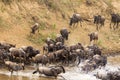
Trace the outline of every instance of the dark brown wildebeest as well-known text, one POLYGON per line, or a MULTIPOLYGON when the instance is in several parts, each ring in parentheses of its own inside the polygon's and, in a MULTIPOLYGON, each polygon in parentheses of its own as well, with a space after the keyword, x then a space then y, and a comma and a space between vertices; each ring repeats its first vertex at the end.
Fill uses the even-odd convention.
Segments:
POLYGON ((64 37, 63 39, 62 35, 57 34, 56 40, 55 38, 56 44, 58 42, 62 42, 63 45, 64 43, 64 37))
POLYGON ((120 15, 118 14, 113 14, 115 13, 111 14, 111 18, 110 29, 112 29, 111 25, 113 24, 111 23, 114 23, 113 28, 114 30, 118 28, 120 20, 120 15))
POLYGON ((31 27, 31 33, 34 34, 36 34, 34 33, 38 30, 39 33, 39 25, 40 24, 36 23, 31 27))
POLYGON ((49 62, 50 64, 55 62, 56 61, 55 57, 56 59, 56 56, 54 52, 47 54, 48 59, 49 57, 49 62))
POLYGON ((48 37, 45 41, 45 43, 48 45, 57 43, 54 41, 54 40, 48 37))
POLYGON ((62 42, 57 42, 55 45, 56 50, 55 48, 56 51, 61 49, 65 48, 65 47, 62 42))
POLYGON ((23 49, 26 54, 26 58, 28 59, 34 57, 36 57, 34 56, 40 53, 40 51, 36 49, 31 46, 22 46, 21 49, 23 49))
POLYGON ((63 72, 64 74, 65 72, 65 70, 63 66, 54 66, 56 67, 53 66, 51 67, 40 67, 32 73, 34 74, 38 72, 40 73, 38 74, 43 74, 47 76, 54 76, 56 79, 58 75, 63 72))
POLYGON ((4 60, 9 60, 10 58, 9 53, 4 50, 5 49, 0 49, 0 59, 4 64, 4 60))
POLYGON ((60 30, 60 33, 64 39, 68 40, 69 34, 70 32, 65 28, 64 28, 60 30))
POLYGON ((96 44, 91 45, 87 46, 89 50, 93 52, 93 55, 97 55, 95 54, 101 55, 102 54, 102 50, 101 52, 102 48, 101 50, 96 44))
POLYGON ((71 57, 73 57, 73 61, 75 61, 78 57, 78 61, 77 65, 79 65, 82 59, 83 61, 85 57, 85 51, 81 49, 75 49, 77 50, 73 50, 71 53, 71 57))
POLYGON ((56 45, 54 44, 48 44, 50 45, 45 44, 43 47, 43 54, 45 50, 47 53, 48 53, 56 51, 56 45))
POLYGON ((104 26, 105 18, 105 17, 100 15, 96 15, 95 17, 94 15, 94 24, 96 24, 96 30, 99 30, 100 28, 100 27, 104 26))
POLYGON ((88 59, 86 60, 85 60, 82 66, 81 65, 82 70, 87 72, 88 74, 88 72, 93 70, 96 69, 96 63, 95 62, 88 59))
POLYGON ((84 49, 84 48, 82 44, 80 43, 75 44, 70 46, 65 47, 68 51, 72 52, 77 49, 85 50, 84 49))
POLYGON ((81 16, 79 15, 81 14, 75 13, 74 13, 70 19, 70 21, 69 25, 72 26, 73 23, 73 28, 77 22, 77 27, 78 25, 78 23, 79 21, 82 28, 82 23, 81 22, 83 21, 81 16))
POLYGON ((56 42, 52 39, 48 37, 45 41, 46 44, 43 46, 43 54, 45 50, 46 52, 47 50, 47 53, 55 51, 55 46, 56 42))
POLYGON ((47 65, 45 64, 49 63, 49 59, 47 55, 41 54, 37 54, 34 58, 33 56, 33 61, 38 65, 40 63, 43 65, 47 65))
POLYGON ((15 71, 24 70, 24 64, 23 63, 19 64, 18 64, 14 62, 9 61, 5 61, 5 65, 9 68, 7 69, 11 72, 11 76, 14 70, 15 71))
POLYGON ((9 43, 4 42, 0 42, 0 49, 4 49, 6 51, 4 52, 9 52, 9 50, 12 46, 13 47, 17 46, 9 43))
POLYGON ((17 58, 17 56, 20 60, 20 63, 23 57, 24 61, 26 60, 26 54, 23 49, 19 48, 20 49, 16 48, 10 48, 9 51, 10 51, 9 55, 11 56, 12 60, 17 58))
POLYGON ((67 49, 63 48, 65 49, 58 50, 54 52, 55 56, 56 63, 57 62, 62 62, 62 65, 64 63, 68 63, 69 65, 69 61, 68 58, 70 53, 67 49))
POLYGON ((97 32, 93 32, 89 34, 88 35, 90 39, 90 42, 94 41, 92 40, 97 41, 98 39, 98 33, 97 32))
POLYGON ((98 67, 99 66, 105 66, 107 63, 107 57, 105 56, 101 56, 97 54, 93 56, 93 62, 94 60, 98 67))

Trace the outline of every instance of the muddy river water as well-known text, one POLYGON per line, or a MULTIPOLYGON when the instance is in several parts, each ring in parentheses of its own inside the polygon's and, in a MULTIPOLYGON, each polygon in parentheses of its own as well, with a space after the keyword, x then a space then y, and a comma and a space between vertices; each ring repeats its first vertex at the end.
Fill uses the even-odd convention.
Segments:
MULTIPOLYGON (((43 77, 39 77, 39 74, 34 74, 34 75, 32 74, 33 70, 29 70, 21 71, 17 73, 18 72, 14 72, 12 76, 11 76, 10 72, 9 72, 6 70, 1 70, 0 73, 0 80, 101 80, 99 79, 98 79, 94 76, 93 75, 95 72, 99 70, 100 69, 94 70, 95 71, 89 73, 85 73, 80 70, 80 65, 79 67, 73 66, 75 67, 68 67, 70 68, 66 67, 67 70, 66 73, 62 74, 64 73, 60 74, 60 75, 64 77, 57 76, 59 77, 57 79, 49 77, 45 77, 44 75, 40 75, 43 77)), ((110 69, 114 69, 118 67, 120 67, 120 55, 118 56, 112 56, 108 57, 108 63, 105 68, 110 69)))

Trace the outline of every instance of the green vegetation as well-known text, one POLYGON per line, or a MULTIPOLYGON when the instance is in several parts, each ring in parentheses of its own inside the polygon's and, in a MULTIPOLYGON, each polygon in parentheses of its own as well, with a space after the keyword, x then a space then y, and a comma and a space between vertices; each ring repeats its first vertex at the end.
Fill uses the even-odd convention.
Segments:
POLYGON ((52 38, 50 39, 55 39, 56 37, 56 33, 52 32, 52 33, 45 35, 44 35, 40 33, 33 35, 35 34, 31 34, 27 36, 27 40, 28 40, 38 45, 40 45, 44 43, 44 42, 47 38, 48 37, 52 38))
POLYGON ((40 34, 36 35, 31 35, 33 34, 27 36, 27 38, 28 40, 38 45, 39 45, 43 44, 45 40, 47 37, 48 36, 40 34))
POLYGON ((98 40, 97 44, 100 46, 102 46, 102 41, 100 40, 98 40))
POLYGON ((52 38, 50 39, 55 39, 56 37, 56 33, 53 32, 49 34, 48 37, 52 38))

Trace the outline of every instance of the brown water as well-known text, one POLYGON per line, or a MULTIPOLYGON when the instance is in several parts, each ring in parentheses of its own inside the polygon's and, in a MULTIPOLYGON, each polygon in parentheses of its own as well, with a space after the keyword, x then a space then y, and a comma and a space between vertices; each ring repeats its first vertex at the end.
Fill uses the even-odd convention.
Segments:
MULTIPOLYGON (((18 75, 17 77, 17 75, 11 76, 9 76, 4 74, 0 74, 0 80, 58 80, 54 78, 42 77, 31 77, 33 78, 26 76, 28 77, 23 76, 19 75, 21 76, 18 75)), ((30 74, 30 76, 31 76, 31 75, 30 74)))

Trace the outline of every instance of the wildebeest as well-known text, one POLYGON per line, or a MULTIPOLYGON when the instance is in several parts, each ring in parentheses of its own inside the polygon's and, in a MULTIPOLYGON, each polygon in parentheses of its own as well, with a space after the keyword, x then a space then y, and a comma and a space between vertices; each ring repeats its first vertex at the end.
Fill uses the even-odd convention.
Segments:
POLYGON ((55 48, 57 49, 54 50, 59 50, 65 48, 65 44, 64 46, 62 42, 58 42, 55 44, 55 48))
POLYGON ((34 58, 33 56, 33 61, 38 65, 40 63, 43 65, 47 65, 45 64, 49 63, 49 59, 47 55, 41 54, 37 54, 34 58))
POLYGON ((74 50, 79 49, 84 50, 84 48, 82 44, 80 43, 79 43, 72 45, 64 47, 69 51, 72 52, 74 50))
POLYGON ((43 54, 45 50, 47 53, 55 51, 55 46, 56 42, 52 39, 48 37, 45 41, 46 44, 43 46, 43 54))
POLYGON ((17 64, 17 63, 9 61, 5 61, 5 65, 9 68, 8 69, 11 73, 12 75, 13 71, 25 70, 24 69, 24 63, 17 64))
POLYGON ((54 66, 50 67, 40 67, 32 73, 34 74, 38 72, 40 73, 38 74, 43 74, 47 76, 52 76, 56 78, 57 78, 58 75, 63 72, 64 74, 65 72, 65 70, 63 66, 54 66))
POLYGON ((100 28, 100 27, 104 26, 105 18, 105 17, 100 15, 96 15, 95 17, 94 15, 94 24, 96 24, 96 30, 99 30, 100 28), (99 25, 100 25, 100 26, 99 27, 99 25))
POLYGON ((11 47, 15 47, 16 45, 4 42, 0 42, 0 49, 4 49, 6 51, 4 52, 9 52, 9 50, 11 47))
POLYGON ((48 37, 45 41, 45 43, 48 45, 57 43, 54 41, 54 40, 48 37))
POLYGON ((10 53, 9 54, 12 59, 12 60, 18 57, 20 59, 20 63, 23 57, 24 61, 26 60, 26 54, 23 49, 19 48, 11 48, 9 49, 10 53))
POLYGON ((72 23, 73 25, 74 23, 73 28, 77 22, 77 27, 78 25, 78 23, 79 21, 82 28, 82 23, 81 22, 83 21, 81 15, 77 13, 74 13, 70 19, 70 21, 69 25, 72 26, 72 23))
POLYGON ((34 57, 36 57, 34 56, 40 53, 40 51, 36 49, 31 46, 22 46, 21 49, 23 49, 24 53, 25 51, 26 59, 28 59, 34 57))
POLYGON ((8 55, 10 54, 6 52, 5 49, 0 49, 0 59, 3 63, 5 59, 6 60, 9 60, 10 56, 8 55))
POLYGON ((83 61, 84 59, 84 50, 80 49, 75 49, 77 50, 72 50, 74 51, 70 52, 69 58, 68 56, 69 60, 69 61, 74 62, 78 59, 78 61, 77 65, 79 65, 82 59, 83 61))
POLYGON ((36 23, 31 27, 31 33, 34 34, 36 34, 34 33, 38 30, 39 33, 39 25, 40 24, 36 23))
POLYGON ((97 55, 95 54, 101 55, 102 53, 102 49, 100 48, 95 44, 87 46, 88 50, 93 52, 93 55, 97 55))
POLYGON ((94 41, 92 40, 97 41, 98 39, 98 32, 93 32, 89 34, 88 35, 90 39, 90 42, 94 41))
POLYGON ((47 56, 49 60, 49 62, 50 64, 55 62, 56 60, 56 56, 54 52, 47 54, 47 56))
POLYGON ((69 60, 68 59, 70 52, 68 50, 64 48, 65 49, 58 50, 54 52, 55 56, 55 60, 58 62, 66 63, 66 61, 69 65, 69 60))
POLYGON ((93 62, 94 60, 98 67, 99 66, 105 66, 107 63, 107 57, 105 56, 101 56, 97 54, 93 56, 93 62))
POLYGON ((45 50, 47 53, 48 53, 56 51, 56 47, 55 44, 48 44, 50 45, 45 44, 43 47, 43 54, 45 50))
POLYGON ((104 80, 120 80, 120 70, 114 68, 113 70, 108 69, 107 71, 106 69, 102 70, 102 69, 98 71, 95 75, 97 78, 104 80))
POLYGON ((96 63, 95 62, 88 59, 86 60, 85 60, 82 66, 81 65, 82 70, 88 72, 93 70, 96 69, 96 63))
POLYGON ((64 28, 60 30, 60 33, 64 39, 68 40, 69 34, 70 32, 65 28, 64 28))
POLYGON ((113 13, 112 15, 111 13, 111 18, 110 29, 112 29, 111 24, 114 23, 113 28, 114 30, 118 28, 120 20, 120 15, 118 14, 113 13))
POLYGON ((63 36, 58 34, 55 40, 57 44, 57 42, 62 42, 63 45, 64 43, 64 38, 62 37, 63 36))

